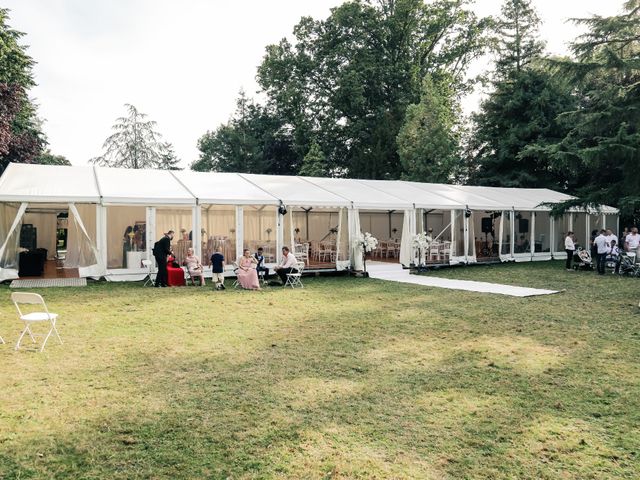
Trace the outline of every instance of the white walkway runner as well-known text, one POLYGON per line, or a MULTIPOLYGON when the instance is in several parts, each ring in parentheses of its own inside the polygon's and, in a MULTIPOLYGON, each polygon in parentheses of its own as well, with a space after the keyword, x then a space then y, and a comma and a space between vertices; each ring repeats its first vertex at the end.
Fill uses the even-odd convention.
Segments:
POLYGON ((18 280, 13 280, 10 285, 10 288, 35 288, 58 287, 82 287, 87 286, 86 278, 59 278, 57 279, 40 279, 18 280))
POLYGON ((429 275, 420 275, 410 274, 408 269, 403 269, 401 265, 379 262, 367 262, 367 270, 371 278, 440 288, 507 295, 518 297, 525 297, 558 293, 558 291, 521 287, 477 281, 457 280, 441 278, 429 275))

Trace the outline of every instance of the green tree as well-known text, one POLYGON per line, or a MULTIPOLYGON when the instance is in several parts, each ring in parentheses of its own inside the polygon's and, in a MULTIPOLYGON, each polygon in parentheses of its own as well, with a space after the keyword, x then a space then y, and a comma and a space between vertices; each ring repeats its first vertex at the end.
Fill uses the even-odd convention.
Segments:
POLYGON ((579 101, 577 107, 566 112, 558 118, 567 131, 563 139, 545 151, 551 156, 554 165, 565 178, 564 187, 581 198, 564 206, 575 204, 606 204, 619 207, 623 216, 640 221, 640 100, 640 0, 630 0, 624 3, 624 9, 618 16, 606 17, 597 16, 574 20, 589 30, 571 45, 576 60, 557 61, 558 72, 562 74, 577 88, 579 101))
POLYGON ((502 15, 496 23, 495 45, 498 56, 492 82, 492 90, 487 99, 481 103, 480 111, 473 116, 473 131, 469 147, 471 159, 469 163, 468 181, 475 184, 510 187, 541 187, 558 188, 562 179, 556 170, 552 168, 549 157, 544 150, 547 146, 555 143, 567 132, 557 121, 558 115, 575 106, 575 99, 570 83, 554 75, 541 58, 543 44, 537 40, 538 18, 529 0, 507 0, 503 6, 502 15))
POLYGON ((43 152, 35 159, 34 163, 45 165, 56 165, 71 166, 71 162, 65 157, 61 155, 56 155, 52 154, 50 150, 48 149, 43 152))
POLYGON ((8 9, 0 8, 0 175, 9 162, 32 163, 41 152, 46 144, 46 140, 41 130, 41 126, 36 114, 36 107, 30 100, 27 93, 29 89, 35 85, 32 72, 34 62, 26 52, 26 48, 19 43, 24 34, 11 28, 8 23, 9 15, 8 9))
POLYGON ((449 71, 457 90, 462 89, 464 76, 469 62, 482 52, 485 40, 484 31, 488 21, 478 19, 467 7, 466 0, 437 0, 428 4, 421 0, 387 0, 371 1, 359 0, 345 3, 334 9, 327 19, 317 21, 307 17, 302 19, 294 29, 295 42, 284 40, 277 44, 268 46, 266 55, 258 70, 258 80, 267 96, 270 107, 292 128, 293 149, 301 157, 309 150, 312 139, 318 143, 326 155, 329 170, 353 177, 382 178, 399 178, 402 173, 396 139, 404 120, 407 107, 420 101, 421 82, 427 73, 449 71))
POLYGON ((101 166, 133 168, 134 169, 175 169, 178 161, 173 152, 173 148, 170 143, 163 142, 161 134, 156 131, 156 122, 147 119, 147 115, 140 112, 133 105, 125 104, 129 116, 118 118, 113 127, 114 133, 106 139, 103 145, 104 152, 101 156, 91 159, 91 162, 101 166))
POLYGON ((531 4, 531 0, 506 0, 501 9, 501 16, 496 23, 495 27, 496 35, 494 39, 495 50, 498 56, 496 63, 496 72, 498 76, 509 78, 514 74, 518 74, 532 62, 541 57, 545 47, 544 42, 538 40, 537 36, 540 24, 540 19, 531 4))
POLYGON ((407 108, 404 124, 400 130, 397 140, 399 154, 406 179, 417 181, 434 182, 450 182, 456 174, 460 164, 460 110, 456 101, 450 78, 445 75, 436 81, 428 74, 424 79, 420 102, 407 108))
POLYGON ((236 110, 230 121, 213 131, 206 132, 198 141, 199 157, 191 166, 192 170, 276 174, 295 174, 299 163, 297 154, 291 149, 291 134, 283 123, 266 108, 252 101, 241 90, 236 106, 236 110))
POLYGON ((326 162, 326 158, 319 145, 314 142, 303 160, 299 174, 304 176, 319 177, 327 176, 328 172, 326 162))

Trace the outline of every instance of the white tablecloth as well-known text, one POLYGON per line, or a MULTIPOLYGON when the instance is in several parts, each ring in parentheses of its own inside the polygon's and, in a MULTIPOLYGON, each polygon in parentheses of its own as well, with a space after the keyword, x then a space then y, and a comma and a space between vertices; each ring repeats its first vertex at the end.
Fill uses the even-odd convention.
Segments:
POLYGON ((141 264, 142 260, 146 258, 146 253, 141 251, 130 251, 126 253, 127 257, 127 268, 143 268, 141 264))

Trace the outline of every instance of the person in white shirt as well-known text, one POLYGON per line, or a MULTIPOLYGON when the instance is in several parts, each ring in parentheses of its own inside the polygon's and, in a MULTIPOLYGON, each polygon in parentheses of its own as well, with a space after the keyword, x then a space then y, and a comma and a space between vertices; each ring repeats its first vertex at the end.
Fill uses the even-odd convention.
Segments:
POLYGON ((608 255, 609 261, 615 262, 615 268, 614 273, 617 274, 619 273, 621 262, 621 257, 620 253, 621 253, 616 241, 612 240, 611 244, 608 251, 608 255))
POLYGON ((605 274, 605 270, 606 258, 609 248, 605 234, 606 232, 605 230, 601 230, 599 235, 594 241, 595 246, 597 247, 597 270, 598 274, 603 275, 605 274))
POLYGON ((616 246, 619 242, 617 235, 614 234, 611 229, 606 229, 606 234, 605 234, 609 247, 611 247, 613 241, 615 241, 616 246))
POLYGON ((571 232, 570 230, 565 237, 565 251, 567 255, 566 263, 566 267, 567 271, 572 271, 571 264, 575 250, 575 244, 572 230, 571 232))
POLYGON ((298 273, 296 268, 297 260, 293 253, 290 252, 289 248, 285 246, 282 249, 282 258, 278 266, 275 267, 275 271, 282 281, 282 285, 284 286, 286 282, 286 278, 288 273, 298 273))
POLYGON ((638 249, 640 245, 640 236, 638 233, 638 228, 633 227, 630 234, 627 235, 625 239, 625 250, 630 253, 637 253, 638 249))

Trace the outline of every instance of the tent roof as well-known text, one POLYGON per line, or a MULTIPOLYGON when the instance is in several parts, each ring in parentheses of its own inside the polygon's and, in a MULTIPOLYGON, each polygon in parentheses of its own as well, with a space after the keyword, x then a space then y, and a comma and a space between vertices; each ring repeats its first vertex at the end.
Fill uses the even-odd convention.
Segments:
MULTIPOLYGON (((406 185, 409 184, 437 198, 447 198, 455 204, 479 210, 497 210, 510 207, 509 205, 498 202, 485 195, 480 192, 468 191, 464 191, 455 185, 408 182, 402 182, 406 185)), ((416 207, 429 208, 434 208, 429 204, 430 200, 422 196, 416 203, 416 207)))
POLYGON ((162 205, 193 205, 197 202, 194 197, 169 171, 159 170, 111 168, 96 167, 95 172, 98 185, 102 198, 103 203, 111 204, 162 205))
MULTIPOLYGON (((513 209, 524 211, 548 211, 551 207, 541 204, 562 202, 573 197, 548 189, 530 189, 434 184, 403 181, 366 180, 183 171, 143 170, 81 166, 60 166, 17 164, 10 164, 0 178, 0 201, 9 202, 54 203, 78 202, 130 205, 194 205, 198 203, 226 205, 277 205, 281 201, 286 205, 294 207, 354 207, 362 209, 396 210, 409 208, 448 209, 502 210, 513 209)), ((599 213, 617 214, 617 209, 601 205, 599 213)))
POLYGON ((369 186, 379 192, 395 196, 419 208, 454 209, 465 206, 459 202, 434 192, 430 192, 426 190, 419 188, 419 184, 410 182, 396 181, 370 180, 358 180, 359 182, 369 186))
POLYGON ((64 203, 75 202, 98 203, 101 199, 96 183, 93 168, 88 166, 84 167, 20 164, 10 162, 0 179, 0 201, 11 202, 35 202, 55 203, 60 202, 64 203))
POLYGON ((413 208, 413 203, 409 201, 377 189, 369 185, 362 181, 350 179, 324 178, 315 177, 300 177, 330 192, 350 200, 355 208, 364 209, 369 209, 396 210, 413 208))
POLYGON ((278 205, 279 200, 244 178, 240 174, 233 173, 197 172, 184 170, 172 172, 177 179, 197 198, 201 204, 218 204, 241 205, 265 204, 278 205))
POLYGON ((348 199, 333 193, 301 177, 248 174, 238 174, 241 176, 257 186, 258 186, 283 202, 285 205, 299 207, 348 207, 352 204, 348 199))

